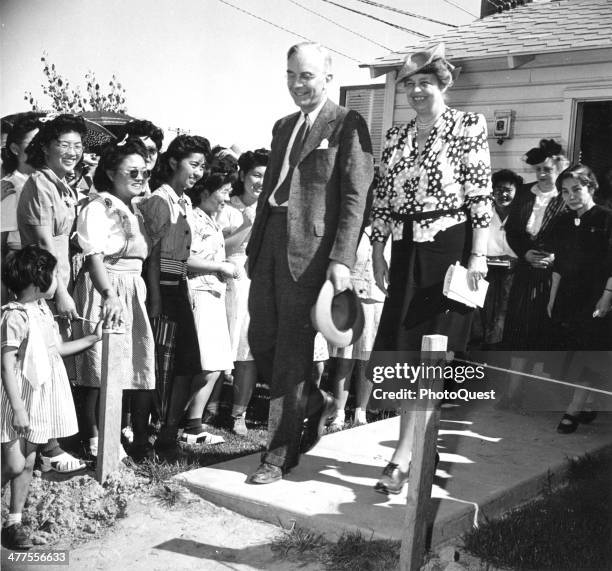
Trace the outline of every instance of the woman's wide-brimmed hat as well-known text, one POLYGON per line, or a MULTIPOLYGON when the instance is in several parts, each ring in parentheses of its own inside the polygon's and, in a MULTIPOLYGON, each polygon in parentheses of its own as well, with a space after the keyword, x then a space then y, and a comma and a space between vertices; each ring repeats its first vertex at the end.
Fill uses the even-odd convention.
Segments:
POLYGON ((331 281, 327 280, 322 286, 316 303, 311 309, 311 320, 314 328, 323 334, 326 340, 336 347, 345 347, 352 344, 361 336, 364 325, 364 315, 361 301, 353 290, 349 289, 334 295, 334 287, 331 281))
POLYGON ((396 83, 400 83, 408 77, 420 71, 432 63, 437 60, 443 60, 453 79, 456 80, 460 72, 460 68, 456 67, 446 60, 445 55, 445 46, 443 42, 429 48, 406 55, 403 65, 397 74, 396 83))

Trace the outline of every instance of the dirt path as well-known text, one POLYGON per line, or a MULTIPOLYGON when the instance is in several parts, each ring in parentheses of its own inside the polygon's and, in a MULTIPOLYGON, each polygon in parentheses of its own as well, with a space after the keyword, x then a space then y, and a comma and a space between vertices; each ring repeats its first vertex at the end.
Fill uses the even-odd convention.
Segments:
MULTIPOLYGON (((70 570, 120 570, 127 569, 131 571, 184 570, 255 570, 288 571, 292 570, 317 571, 324 569, 319 563, 307 560, 287 559, 272 551, 270 547, 271 541, 281 533, 280 529, 273 525, 250 519, 209 503, 186 491, 183 501, 172 508, 165 508, 155 500, 136 500, 129 505, 127 517, 117 521, 117 525, 106 536, 70 550, 70 570)), ((33 566, 14 565, 6 569, 41 571, 41 565, 33 566)), ((46 566, 47 570, 62 571, 68 567, 46 566)))

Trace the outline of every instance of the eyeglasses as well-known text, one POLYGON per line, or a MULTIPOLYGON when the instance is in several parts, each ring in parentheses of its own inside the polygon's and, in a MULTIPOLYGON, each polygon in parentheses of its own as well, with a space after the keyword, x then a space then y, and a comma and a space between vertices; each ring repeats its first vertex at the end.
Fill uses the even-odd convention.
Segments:
POLYGON ((118 171, 134 180, 136 180, 140 177, 147 179, 151 176, 151 171, 147 169, 132 168, 132 169, 118 171))
POLYGON ((80 143, 71 143, 64 141, 57 141, 56 144, 59 149, 64 153, 69 151, 71 149, 80 154, 83 150, 83 145, 80 143))

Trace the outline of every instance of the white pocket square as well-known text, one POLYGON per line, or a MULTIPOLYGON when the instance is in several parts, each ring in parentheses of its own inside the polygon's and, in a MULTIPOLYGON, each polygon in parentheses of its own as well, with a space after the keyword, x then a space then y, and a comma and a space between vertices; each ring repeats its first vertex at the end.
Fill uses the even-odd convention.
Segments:
POLYGON ((329 143, 328 139, 323 139, 317 148, 317 150, 324 150, 329 148, 329 143))

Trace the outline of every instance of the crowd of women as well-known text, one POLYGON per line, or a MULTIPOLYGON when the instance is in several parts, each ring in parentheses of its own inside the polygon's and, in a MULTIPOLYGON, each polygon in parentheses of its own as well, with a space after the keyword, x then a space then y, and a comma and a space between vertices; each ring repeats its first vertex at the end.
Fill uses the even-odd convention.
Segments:
MULTIPOLYGON (((86 124, 80 116, 60 115, 46 119, 25 113, 10 129, 3 158, 2 201, 3 306, 2 325, 2 480, 13 482, 8 528, 14 545, 25 542, 19 523, 37 448, 41 447, 42 469, 69 472, 81 469, 85 463, 61 449, 57 439, 77 432, 77 420, 68 378, 80 389, 79 431, 88 455, 97 456, 102 328, 115 332, 109 338, 108 380, 122 386, 131 426, 124 422, 129 454, 137 461, 156 455, 148 436, 152 414, 162 421, 156 450, 176 448, 177 442, 214 444, 221 439, 206 428, 218 413, 222 377, 233 371, 232 425, 236 434, 246 435, 245 414, 258 376, 247 342, 249 279, 245 273, 246 249, 268 159, 264 148, 236 155, 232 149, 212 148, 203 136, 178 135, 161 154, 163 132, 148 120, 128 122, 123 136, 105 146, 88 176, 73 177, 82 165, 86 124), (159 402, 160 378, 169 379, 167 395, 159 402)), ((419 350, 423 334, 443 333, 453 351, 466 351, 474 316, 471 309, 442 295, 442 283, 448 266, 460 260, 467 268, 473 287, 488 275, 490 285, 480 321, 484 346, 512 350, 512 368, 524 369, 528 360, 520 350, 612 350, 612 212, 593 202, 598 183, 588 165, 569 165, 556 141, 544 140, 525 156, 537 179, 528 186, 511 170, 491 172, 484 116, 446 107, 445 95, 457 73, 439 47, 407 57, 398 79, 417 118, 388 132, 374 195, 371 223, 364 233, 352 277, 367 317, 363 336, 354 346, 328 351, 337 360, 331 376, 338 410, 331 425, 341 429, 351 376, 357 377, 356 424, 364 423, 371 389, 365 365, 372 350, 419 350)), ((375 488, 384 493, 400 493, 409 471, 413 413, 403 409, 398 446, 375 488)), ((596 417, 583 391, 578 391, 557 429, 565 434, 596 417)), ((585 364, 583 381, 598 382, 598 372, 585 364)), ((312 361, 327 360, 327 348, 318 347, 312 361)))

